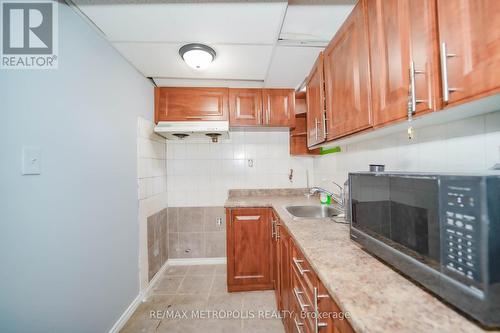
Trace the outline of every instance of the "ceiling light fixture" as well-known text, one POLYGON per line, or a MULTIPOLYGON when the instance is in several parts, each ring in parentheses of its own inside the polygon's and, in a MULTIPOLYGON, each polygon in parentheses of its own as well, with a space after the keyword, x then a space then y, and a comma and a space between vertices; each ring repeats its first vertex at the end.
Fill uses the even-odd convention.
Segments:
POLYGON ((212 48, 203 44, 193 43, 191 44, 187 44, 183 46, 179 49, 179 53, 181 57, 186 63, 186 64, 194 69, 199 70, 205 69, 215 59, 216 53, 212 48))

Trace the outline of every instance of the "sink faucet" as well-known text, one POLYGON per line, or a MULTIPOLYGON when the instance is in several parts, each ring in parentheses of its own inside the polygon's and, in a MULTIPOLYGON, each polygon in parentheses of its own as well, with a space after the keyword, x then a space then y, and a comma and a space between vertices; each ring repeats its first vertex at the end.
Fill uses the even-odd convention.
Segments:
POLYGON ((317 194, 315 193, 321 192, 331 196, 335 202, 336 201, 339 204, 340 208, 344 209, 345 208, 344 195, 344 191, 343 187, 336 183, 337 182, 332 181, 333 184, 339 188, 341 194, 337 194, 320 187, 313 187, 309 190, 311 194, 317 194))

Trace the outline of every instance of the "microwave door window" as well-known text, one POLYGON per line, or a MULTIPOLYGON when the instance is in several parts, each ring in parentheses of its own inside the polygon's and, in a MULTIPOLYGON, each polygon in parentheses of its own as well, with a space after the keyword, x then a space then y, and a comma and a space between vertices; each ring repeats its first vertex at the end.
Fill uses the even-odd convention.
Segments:
POLYGON ((352 222, 354 227, 404 253, 439 270, 440 254, 440 241, 438 211, 438 181, 434 178, 420 178, 389 176, 353 175, 351 180, 352 192, 352 222))
POLYGON ((391 219, 391 232, 390 239, 397 244, 398 249, 420 261, 424 262, 434 268, 439 270, 440 254, 439 216, 438 195, 438 184, 436 179, 401 177, 391 177, 390 183, 391 219))
POLYGON ((352 200, 352 222, 355 227, 373 237, 383 241, 390 238, 391 229, 390 216, 390 208, 389 177, 375 177, 367 175, 353 175, 351 185, 354 188, 351 190, 352 200))

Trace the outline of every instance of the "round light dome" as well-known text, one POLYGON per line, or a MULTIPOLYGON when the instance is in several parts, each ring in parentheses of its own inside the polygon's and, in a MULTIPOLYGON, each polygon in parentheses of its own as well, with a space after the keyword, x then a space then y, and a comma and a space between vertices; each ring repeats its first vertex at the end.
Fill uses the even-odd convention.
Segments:
POLYGON ((179 51, 180 55, 187 65, 197 70, 202 70, 209 66, 211 62, 215 59, 216 53, 213 49, 206 45, 202 44, 188 44, 181 47, 179 51))

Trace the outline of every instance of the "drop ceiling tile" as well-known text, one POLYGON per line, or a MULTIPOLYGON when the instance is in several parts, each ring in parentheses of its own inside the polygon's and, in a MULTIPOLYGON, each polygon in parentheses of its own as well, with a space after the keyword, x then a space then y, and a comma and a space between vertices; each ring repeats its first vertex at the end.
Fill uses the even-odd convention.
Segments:
POLYGON ((324 48, 306 47, 298 47, 278 46, 275 51, 265 83, 266 88, 267 87, 297 88, 309 73, 317 57, 324 48))
POLYGON ((280 38, 285 39, 300 39, 305 40, 328 41, 332 38, 353 9, 353 5, 290 5, 287 10, 283 26, 281 31, 280 38))
POLYGON ((78 6, 106 35, 110 41, 189 42, 224 43, 273 44, 278 37, 279 31, 286 8, 286 2, 244 3, 175 3, 123 4, 89 4, 89 0, 74 0, 78 6))
POLYGON ((125 58, 126 58, 140 71, 147 77, 153 77, 203 79, 259 80, 264 80, 272 52, 272 46, 262 45, 236 45, 214 44, 210 45, 217 53, 216 59, 208 68, 202 71, 197 71, 188 67, 178 54, 178 51, 182 44, 161 43, 112 43, 125 58))

